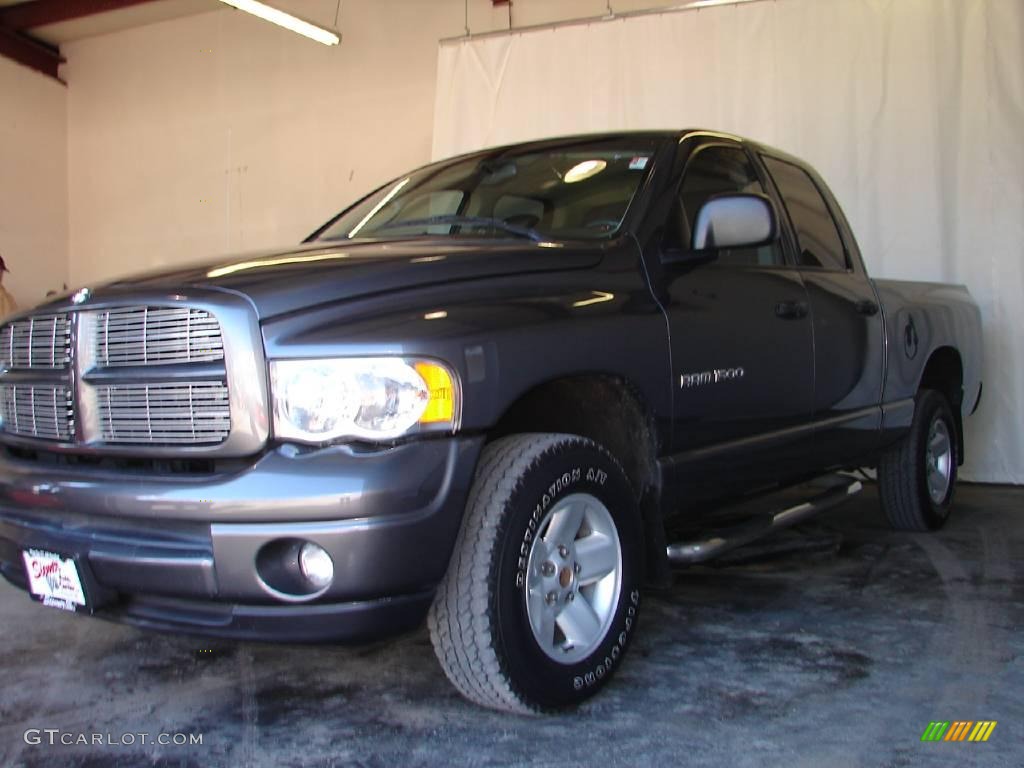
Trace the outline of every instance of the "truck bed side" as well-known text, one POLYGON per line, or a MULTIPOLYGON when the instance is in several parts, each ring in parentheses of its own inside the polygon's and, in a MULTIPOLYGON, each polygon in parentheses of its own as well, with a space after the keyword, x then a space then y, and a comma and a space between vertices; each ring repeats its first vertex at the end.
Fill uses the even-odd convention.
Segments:
POLYGON ((982 364, 982 348, 980 311, 965 286, 922 282, 876 279, 874 283, 883 309, 886 332, 886 367, 883 395, 886 427, 891 429, 908 425, 913 413, 912 400, 925 374, 927 367, 937 354, 948 355, 954 352, 962 368, 962 396, 958 405, 961 419, 973 411, 980 397, 982 364))

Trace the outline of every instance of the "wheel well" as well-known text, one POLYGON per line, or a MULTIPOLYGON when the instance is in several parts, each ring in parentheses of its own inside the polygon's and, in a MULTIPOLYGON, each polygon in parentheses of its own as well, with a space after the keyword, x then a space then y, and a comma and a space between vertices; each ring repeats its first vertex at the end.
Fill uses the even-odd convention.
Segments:
POLYGON ((964 460, 964 445, 962 415, 963 387, 963 367, 959 353, 953 347, 941 347, 933 352, 926 365, 920 383, 920 388, 936 390, 944 395, 950 403, 956 423, 958 442, 957 449, 958 463, 962 464, 964 460))
POLYGON ((658 439, 654 423, 641 395, 623 378, 596 374, 557 379, 538 386, 525 394, 509 407, 489 434, 491 440, 510 434, 530 432, 556 432, 574 434, 591 439, 606 448, 621 464, 635 492, 644 532, 644 569, 647 585, 663 587, 671 583, 672 576, 667 557, 667 545, 663 519, 660 474, 657 463, 658 439))
POLYGON ((529 432, 557 432, 575 434, 593 440, 607 449, 622 465, 639 499, 658 490, 660 481, 657 465, 657 437, 653 423, 639 394, 624 379, 602 375, 587 375, 558 379, 542 384, 527 392, 509 407, 489 434, 489 441, 510 434, 529 432))

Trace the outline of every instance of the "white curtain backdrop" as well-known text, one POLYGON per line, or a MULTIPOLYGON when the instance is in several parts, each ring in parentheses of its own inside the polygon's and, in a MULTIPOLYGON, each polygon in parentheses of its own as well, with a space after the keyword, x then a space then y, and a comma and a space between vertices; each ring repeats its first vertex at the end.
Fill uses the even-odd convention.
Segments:
POLYGON ((729 131, 761 140, 806 158, 820 170, 844 205, 873 276, 966 283, 982 308, 985 340, 984 398, 980 412, 966 424, 968 462, 961 477, 980 481, 1024 483, 1024 20, 1024 0, 765 0, 748 4, 679 11, 442 43, 439 49, 433 144, 435 158, 498 144, 539 137, 612 129, 701 127, 729 131))

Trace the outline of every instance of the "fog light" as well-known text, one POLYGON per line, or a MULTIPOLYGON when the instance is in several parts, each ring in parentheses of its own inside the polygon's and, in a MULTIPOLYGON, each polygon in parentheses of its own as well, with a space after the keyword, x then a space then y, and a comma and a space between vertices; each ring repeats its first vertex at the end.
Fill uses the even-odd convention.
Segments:
POLYGON ((319 589, 326 587, 332 581, 334 574, 333 562, 328 552, 318 545, 311 542, 305 542, 299 552, 299 566, 302 574, 314 588, 319 589))

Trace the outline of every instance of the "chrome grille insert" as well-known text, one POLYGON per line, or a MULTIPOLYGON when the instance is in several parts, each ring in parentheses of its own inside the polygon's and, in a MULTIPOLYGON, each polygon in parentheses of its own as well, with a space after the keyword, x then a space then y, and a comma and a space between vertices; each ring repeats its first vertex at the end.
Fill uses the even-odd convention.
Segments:
POLYGON ((95 390, 101 438, 105 443, 202 444, 218 443, 227 438, 230 430, 230 410, 227 387, 221 382, 177 382, 154 384, 118 384, 97 386, 95 390))
POLYGON ((0 330, 0 367, 10 369, 63 369, 70 360, 70 326, 68 314, 52 314, 35 316, 14 321, 5 325, 0 330))
POLYGON ((186 307, 160 307, 137 306, 102 310, 96 313, 95 334, 95 363, 101 366, 108 367, 171 364, 220 360, 224 357, 221 331, 217 320, 205 310, 186 307))
POLYGON ((0 324, 0 442, 89 455, 225 457, 252 456, 269 438, 269 409, 263 341, 252 305, 242 297, 201 288, 191 289, 188 297, 141 289, 128 298, 118 290, 87 295, 83 301, 48 305, 33 316, 18 316, 0 324))
POLYGON ((69 441, 74 433, 70 387, 65 385, 22 384, 0 384, 0 415, 3 430, 7 433, 47 440, 69 441))

